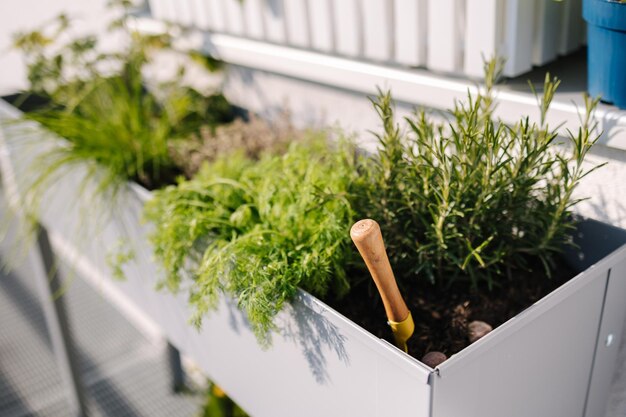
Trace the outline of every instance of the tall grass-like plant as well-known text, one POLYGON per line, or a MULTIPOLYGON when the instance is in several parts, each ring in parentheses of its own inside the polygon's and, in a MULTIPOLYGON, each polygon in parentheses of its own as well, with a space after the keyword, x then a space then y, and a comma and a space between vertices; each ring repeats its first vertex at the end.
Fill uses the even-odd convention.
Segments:
POLYGON ((231 155, 219 157, 215 162, 207 166, 193 179, 155 193, 155 198, 146 205, 145 216, 156 226, 152 238, 156 255, 166 269, 169 287, 176 289, 184 278, 185 270, 192 275, 191 302, 195 307, 197 322, 209 310, 215 307, 222 293, 233 297, 249 319, 261 341, 273 327, 272 320, 287 301, 293 299, 299 287, 322 297, 329 292, 339 296, 349 290, 344 265, 352 255, 348 234, 354 215, 350 198, 353 186, 357 181, 357 170, 352 147, 346 144, 331 149, 324 138, 293 143, 283 156, 266 156, 255 162, 231 155))
POLYGON ((465 102, 458 101, 447 115, 449 122, 434 122, 423 109, 406 119, 408 126, 406 132, 401 130, 395 120, 391 95, 383 92, 372 102, 383 123, 383 132, 379 134, 380 154, 370 162, 368 172, 370 187, 362 207, 369 207, 364 214, 379 221, 384 234, 390 257, 399 277, 407 284, 419 276, 427 277, 430 281, 446 286, 457 280, 466 280, 474 287, 499 285, 503 276, 511 276, 515 270, 530 270, 533 258, 541 261, 549 275, 555 257, 562 249, 574 225, 570 208, 579 201, 573 197, 573 192, 582 178, 594 169, 586 170, 582 161, 598 137, 591 134, 595 127, 590 116, 598 101, 585 98, 586 107, 581 127, 576 132, 568 132, 565 141, 571 149, 565 150, 555 128, 547 124, 546 116, 559 81, 546 75, 542 96, 538 97, 541 118, 537 124, 524 115, 515 125, 506 125, 494 117, 493 81, 497 74, 497 63, 491 62, 487 67, 487 83, 485 91, 475 95, 469 94, 465 102))
MULTIPOLYGON (((132 220, 127 217, 127 183, 133 180, 150 189, 173 183, 183 172, 172 154, 172 148, 180 142, 194 139, 195 132, 215 129, 217 125, 231 121, 234 115, 232 107, 221 94, 204 94, 182 84, 186 67, 181 67, 165 81, 157 82, 143 75, 162 51, 173 55, 170 35, 143 35, 128 30, 124 23, 131 4, 128 0, 113 0, 112 5, 122 7, 121 18, 112 22, 108 34, 115 38, 119 48, 112 52, 103 50, 95 36, 74 36, 70 18, 64 15, 41 25, 34 31, 16 34, 13 45, 23 53, 30 85, 28 90, 15 99, 12 103, 22 109, 26 120, 38 122, 39 126, 21 120, 11 121, 16 127, 16 134, 6 138, 11 149, 25 149, 16 154, 22 161, 16 161, 16 167, 24 167, 26 172, 19 176, 21 194, 20 213, 27 213, 28 224, 21 234, 24 248, 30 243, 31 230, 49 209, 42 203, 54 201, 59 189, 56 185, 59 181, 66 187, 76 188, 75 199, 67 199, 66 215, 79 217, 71 232, 75 241, 87 244, 100 234, 115 212, 115 223, 126 233, 130 233, 132 220)), ((125 237, 107 251, 106 259, 114 276, 123 276, 122 266, 132 260, 135 250, 125 237)), ((199 66, 200 59, 195 55, 184 64, 199 66)), ((207 71, 215 69, 214 62, 204 60, 202 64, 207 71)))
MULTIPOLYGON (((75 163, 90 163, 94 170, 99 169, 103 175, 98 175, 101 191, 134 179, 150 189, 173 180, 178 171, 170 155, 169 143, 185 138, 204 125, 212 126, 232 119, 232 110, 222 95, 205 96, 190 88, 180 86, 182 73, 176 74, 172 80, 159 86, 160 94, 155 94, 146 88, 148 82, 143 75, 144 66, 149 63, 153 54, 170 46, 170 36, 129 34, 127 47, 119 52, 103 53, 99 51, 96 37, 88 36, 66 40, 70 22, 64 14, 52 23, 32 32, 16 35, 15 44, 25 55, 31 92, 43 97, 49 102, 44 107, 26 112, 26 117, 39 123, 67 140, 66 144, 45 153, 37 163, 40 174, 34 182, 34 193, 39 194, 37 187, 48 180, 62 167, 75 163)), ((119 31, 123 26, 123 20, 114 24, 112 30, 119 31)))

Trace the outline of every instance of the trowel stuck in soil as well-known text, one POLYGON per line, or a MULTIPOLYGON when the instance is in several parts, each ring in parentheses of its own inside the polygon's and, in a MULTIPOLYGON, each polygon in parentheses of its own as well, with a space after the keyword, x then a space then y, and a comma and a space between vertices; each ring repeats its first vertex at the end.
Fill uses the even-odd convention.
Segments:
MULTIPOLYGON (((400 288, 407 306, 411 312, 415 323, 414 333, 407 343, 408 353, 428 365, 434 367, 456 353, 485 336, 494 329, 521 312, 575 276, 575 272, 559 258, 557 273, 550 278, 546 277, 541 265, 536 265, 536 273, 516 272, 511 280, 517 284, 495 288, 489 291, 485 288, 472 289, 469 285, 451 288, 440 288, 427 282, 400 288)), ((394 343, 393 333, 385 321, 386 313, 381 299, 371 279, 363 279, 353 287, 350 293, 342 299, 330 301, 331 306, 376 336, 394 343)))

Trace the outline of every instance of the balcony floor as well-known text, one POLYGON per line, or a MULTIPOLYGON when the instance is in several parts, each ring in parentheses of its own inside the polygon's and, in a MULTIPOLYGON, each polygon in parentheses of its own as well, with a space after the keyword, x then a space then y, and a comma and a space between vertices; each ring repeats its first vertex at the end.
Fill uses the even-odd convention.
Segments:
MULTIPOLYGON (((78 358, 85 389, 90 416, 131 417, 184 417, 196 415, 199 410, 199 399, 186 394, 174 394, 170 388, 171 377, 164 344, 151 342, 135 328, 95 290, 80 279, 71 279, 72 274, 65 274, 72 280, 64 297, 78 354, 78 358)), ((40 416, 45 417, 67 417, 69 412, 35 286, 28 265, 23 265, 13 272, 0 274, 0 417, 40 416)), ((10 252, 4 248, 2 258, 6 260, 10 252)))

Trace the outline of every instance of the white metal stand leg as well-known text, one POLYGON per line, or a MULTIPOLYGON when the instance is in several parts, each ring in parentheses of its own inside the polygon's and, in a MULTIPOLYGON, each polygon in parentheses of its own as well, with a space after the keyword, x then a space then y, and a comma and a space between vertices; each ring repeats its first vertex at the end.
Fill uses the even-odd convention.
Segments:
POLYGON ((32 251, 32 265, 35 270, 35 279, 50 339, 63 384, 66 388, 68 401, 70 406, 70 416, 81 417, 88 416, 83 385, 81 379, 76 352, 73 344, 66 310, 63 297, 55 296, 62 288, 62 282, 46 230, 42 226, 38 226, 37 235, 37 251, 32 251))

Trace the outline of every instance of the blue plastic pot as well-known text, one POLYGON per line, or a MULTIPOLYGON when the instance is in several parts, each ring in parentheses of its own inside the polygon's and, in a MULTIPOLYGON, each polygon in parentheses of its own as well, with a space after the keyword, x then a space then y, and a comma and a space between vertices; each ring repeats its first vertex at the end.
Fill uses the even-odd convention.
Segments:
POLYGON ((588 91, 591 96, 601 96, 603 101, 611 103, 622 109, 626 109, 626 3, 620 3, 616 1, 600 0, 584 0, 583 9, 583 16, 588 24, 588 91))

